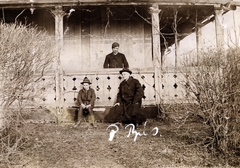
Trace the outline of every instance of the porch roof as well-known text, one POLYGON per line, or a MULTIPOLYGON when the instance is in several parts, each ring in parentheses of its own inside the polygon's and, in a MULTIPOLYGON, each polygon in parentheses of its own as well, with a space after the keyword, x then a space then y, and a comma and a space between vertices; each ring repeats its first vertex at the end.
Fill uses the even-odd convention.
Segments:
POLYGON ((57 4, 65 6, 86 5, 135 5, 148 5, 154 3, 161 5, 207 5, 224 4, 232 2, 235 2, 232 0, 210 0, 212 1, 206 0, 170 0, 172 1, 166 0, 0 0, 0 4, 1 6, 5 6, 14 5, 15 7, 19 7, 15 5, 25 5, 32 4, 44 7, 49 6, 53 6, 57 4))
POLYGON ((86 6, 93 5, 150 5, 154 3, 160 5, 188 5, 186 6, 193 5, 202 5, 206 6, 211 5, 224 5, 228 3, 234 4, 238 2, 239 1, 227 0, 170 0, 172 1, 166 0, 0 0, 0 7, 11 7, 15 8, 32 5, 40 7, 52 7, 57 5, 68 6, 81 6, 88 5, 86 6))
POLYGON ((96 6, 116 7, 117 6, 122 7, 127 6, 131 6, 135 7, 140 6, 148 8, 154 4, 158 4, 161 11, 160 16, 160 26, 161 30, 164 34, 164 40, 162 37, 161 40, 162 48, 165 48, 164 43, 166 43, 170 46, 175 43, 175 34, 176 30, 173 30, 174 16, 173 14, 176 9, 177 11, 177 26, 178 40, 180 40, 187 36, 191 33, 195 31, 196 24, 200 26, 203 26, 210 22, 214 20, 214 9, 218 8, 220 9, 224 8, 226 12, 231 9, 236 9, 235 5, 236 1, 222 0, 170 0, 172 1, 166 0, 0 0, 0 6, 2 9, 7 8, 11 9, 32 8, 30 7, 39 8, 52 8, 52 9, 56 6, 62 6, 66 10, 73 8, 78 9, 89 7, 90 8, 96 6))

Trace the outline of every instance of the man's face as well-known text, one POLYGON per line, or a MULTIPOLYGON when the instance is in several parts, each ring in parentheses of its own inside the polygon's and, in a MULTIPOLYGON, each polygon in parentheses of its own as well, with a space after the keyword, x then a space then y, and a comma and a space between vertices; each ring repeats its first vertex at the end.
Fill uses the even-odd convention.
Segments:
POLYGON ((90 85, 88 84, 90 83, 83 83, 83 87, 85 90, 89 90, 90 85))
POLYGON ((122 72, 123 79, 126 80, 130 77, 130 73, 126 72, 122 72))
POLYGON ((113 53, 115 54, 119 53, 118 52, 119 47, 115 47, 113 48, 112 49, 113 53))

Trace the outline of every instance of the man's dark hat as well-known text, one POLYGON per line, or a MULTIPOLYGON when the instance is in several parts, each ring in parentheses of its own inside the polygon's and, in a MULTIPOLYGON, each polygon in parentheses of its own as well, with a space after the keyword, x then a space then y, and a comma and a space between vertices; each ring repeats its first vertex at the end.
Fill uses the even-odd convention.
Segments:
POLYGON ((82 81, 81 84, 86 83, 87 83, 91 84, 90 80, 86 77, 83 79, 83 83, 82 81))
POLYGON ((124 72, 127 72, 131 74, 132 74, 132 70, 131 72, 128 68, 124 68, 118 72, 121 74, 124 72))
POLYGON ((120 46, 119 43, 115 42, 112 44, 112 48, 119 47, 120 46))

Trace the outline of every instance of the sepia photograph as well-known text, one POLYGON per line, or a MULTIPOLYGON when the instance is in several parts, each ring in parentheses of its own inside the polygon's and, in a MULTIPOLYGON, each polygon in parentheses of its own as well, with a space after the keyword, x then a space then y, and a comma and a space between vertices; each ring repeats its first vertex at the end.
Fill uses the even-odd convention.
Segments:
POLYGON ((240 168, 240 0, 0 0, 0 168, 194 168, 240 168))

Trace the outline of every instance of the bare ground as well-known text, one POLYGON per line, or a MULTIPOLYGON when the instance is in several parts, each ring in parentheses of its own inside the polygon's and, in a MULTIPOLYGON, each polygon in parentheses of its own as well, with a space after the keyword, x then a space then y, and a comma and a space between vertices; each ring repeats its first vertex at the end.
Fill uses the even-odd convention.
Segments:
POLYGON ((221 158, 212 157, 210 153, 201 145, 201 137, 207 136, 208 128, 204 128, 200 122, 198 122, 199 118, 194 118, 180 127, 179 123, 175 120, 171 119, 162 120, 158 119, 149 119, 144 127, 137 129, 136 132, 145 135, 137 136, 136 141, 134 141, 135 134, 131 134, 128 138, 129 128, 125 129, 125 125, 119 126, 119 130, 115 135, 112 141, 108 141, 111 129, 106 130, 110 123, 97 123, 98 127, 94 128, 87 123, 83 123, 75 129, 72 124, 38 123, 26 123, 20 126, 20 129, 24 135, 25 139, 25 143, 19 147, 18 160, 13 160, 11 167, 18 168, 22 167, 29 168, 136 168, 179 167, 231 167, 238 167, 240 162, 239 156, 234 154, 228 158, 228 163, 221 158))

